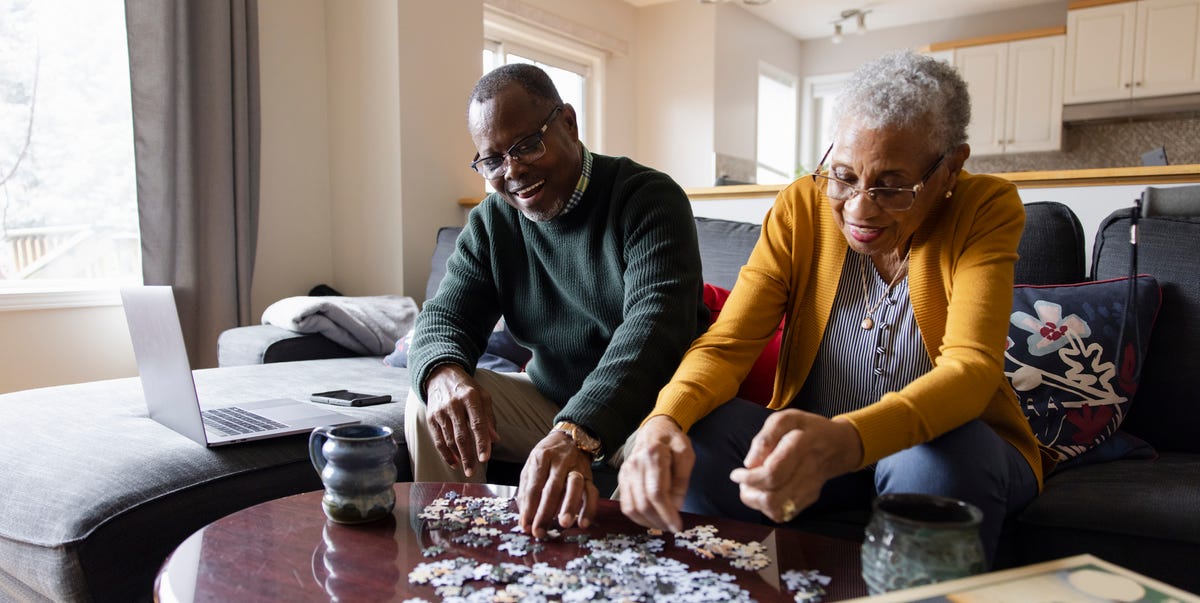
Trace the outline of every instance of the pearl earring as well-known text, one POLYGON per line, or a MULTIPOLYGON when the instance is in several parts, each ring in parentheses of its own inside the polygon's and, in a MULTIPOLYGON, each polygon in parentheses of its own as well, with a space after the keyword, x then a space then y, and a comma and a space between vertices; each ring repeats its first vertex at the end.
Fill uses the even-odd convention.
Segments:
POLYGON ((947 191, 945 194, 945 198, 948 199, 950 199, 953 195, 953 191, 947 191))

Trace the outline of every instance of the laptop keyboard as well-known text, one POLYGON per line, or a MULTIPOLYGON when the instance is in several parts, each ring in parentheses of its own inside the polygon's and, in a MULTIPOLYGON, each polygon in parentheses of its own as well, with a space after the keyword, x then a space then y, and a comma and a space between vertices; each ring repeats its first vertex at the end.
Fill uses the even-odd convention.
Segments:
POLYGON ((203 420, 206 426, 226 435, 238 435, 261 432, 286 427, 286 425, 266 418, 237 407, 226 407, 202 411, 203 420))

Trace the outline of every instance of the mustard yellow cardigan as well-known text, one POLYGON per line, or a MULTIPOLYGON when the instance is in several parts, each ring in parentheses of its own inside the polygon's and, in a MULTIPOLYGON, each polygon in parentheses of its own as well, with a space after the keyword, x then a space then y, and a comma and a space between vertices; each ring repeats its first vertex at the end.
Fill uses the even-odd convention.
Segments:
MULTIPOLYGON (((932 439, 979 417, 1024 455, 1041 486, 1044 462, 1038 443, 1002 371, 1012 300, 1013 269, 1024 224, 1024 208, 1013 184, 998 178, 961 172, 951 198, 941 199, 913 236, 908 275, 912 309, 934 368, 899 391, 888 393, 868 407, 843 415, 859 431, 863 444, 863 467, 899 451, 932 439)), ((686 430, 719 405, 732 398, 755 360, 786 314, 786 318, 770 409, 783 409, 797 396, 810 372, 830 316, 848 244, 834 221, 828 200, 806 176, 782 190, 765 218, 759 239, 717 321, 693 343, 670 382, 659 393, 653 415, 668 414, 686 430)))

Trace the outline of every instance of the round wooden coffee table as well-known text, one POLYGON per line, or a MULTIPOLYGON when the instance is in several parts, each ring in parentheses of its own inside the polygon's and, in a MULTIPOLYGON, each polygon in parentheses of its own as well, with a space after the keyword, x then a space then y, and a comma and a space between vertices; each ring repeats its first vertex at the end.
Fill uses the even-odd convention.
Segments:
MULTIPOLYGON (((510 497, 516 489, 505 486, 431 483, 399 483, 395 485, 397 504, 390 518, 372 524, 348 526, 327 522, 320 505, 321 490, 269 501, 222 518, 191 535, 167 558, 155 581, 155 599, 162 602, 293 601, 401 601, 411 598, 440 601, 432 586, 408 583, 409 572, 420 564, 448 557, 466 557, 489 563, 548 564, 559 568, 587 550, 564 539, 545 541, 543 550, 516 558, 496 548, 456 544, 440 530, 430 530, 427 521, 418 517, 428 504, 450 492, 469 497, 510 497), (446 550, 435 557, 424 557, 423 551, 438 544, 446 550)), ((718 528, 718 536, 740 542, 761 542, 774 562, 759 571, 735 570, 725 558, 705 559, 686 549, 668 545, 660 555, 680 560, 694 570, 705 569, 737 576, 737 584, 759 602, 794 600, 779 578, 787 569, 814 570, 831 578, 826 602, 867 595, 862 579, 859 543, 785 529, 685 514, 685 529, 706 524, 718 528)), ((615 534, 646 534, 646 530, 622 516, 617 501, 601 500, 594 525, 587 530, 563 530, 563 537, 584 533, 594 538, 615 534)))

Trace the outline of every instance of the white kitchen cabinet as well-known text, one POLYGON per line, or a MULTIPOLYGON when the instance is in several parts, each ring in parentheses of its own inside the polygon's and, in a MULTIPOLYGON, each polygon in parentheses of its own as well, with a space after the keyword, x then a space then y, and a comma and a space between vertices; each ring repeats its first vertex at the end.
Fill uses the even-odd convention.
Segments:
POLYGON ((1065 39, 1063 34, 1008 42, 955 48, 955 65, 968 85, 972 104, 972 120, 967 132, 973 155, 988 155, 1005 153, 1058 150, 1061 146, 1064 53, 1065 39))
POLYGON ((952 65, 954 64, 954 51, 951 47, 950 49, 938 50, 923 50, 922 54, 946 63, 952 65))
POLYGON ((1065 102, 1069 104, 1129 99, 1200 92, 1200 0, 1138 0, 1068 11, 1065 102))

